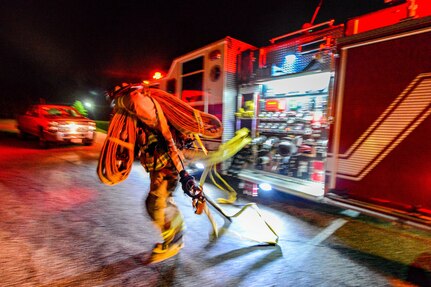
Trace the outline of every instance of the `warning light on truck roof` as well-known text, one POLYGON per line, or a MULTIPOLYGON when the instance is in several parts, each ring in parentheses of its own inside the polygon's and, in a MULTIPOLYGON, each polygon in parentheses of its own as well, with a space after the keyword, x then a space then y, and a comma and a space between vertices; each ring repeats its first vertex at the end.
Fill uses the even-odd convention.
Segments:
POLYGON ((161 72, 155 72, 153 76, 153 79, 158 80, 162 78, 163 76, 161 72))

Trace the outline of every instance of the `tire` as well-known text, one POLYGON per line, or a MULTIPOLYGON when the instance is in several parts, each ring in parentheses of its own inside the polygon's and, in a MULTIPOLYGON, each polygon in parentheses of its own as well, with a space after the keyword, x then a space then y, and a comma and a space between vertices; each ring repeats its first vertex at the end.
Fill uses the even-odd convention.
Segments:
POLYGON ((85 140, 82 141, 83 145, 88 146, 90 146, 94 144, 94 140, 83 139, 85 140))
POLYGON ((18 138, 24 140, 28 138, 28 134, 19 129, 18 132, 18 138))
POLYGON ((46 139, 45 140, 45 136, 42 127, 39 132, 39 147, 42 149, 47 149, 48 147, 48 143, 46 139))

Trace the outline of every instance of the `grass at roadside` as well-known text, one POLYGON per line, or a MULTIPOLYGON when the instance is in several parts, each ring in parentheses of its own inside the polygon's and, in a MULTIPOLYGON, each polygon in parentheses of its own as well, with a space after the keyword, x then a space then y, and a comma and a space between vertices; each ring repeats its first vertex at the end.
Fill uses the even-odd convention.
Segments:
POLYGON ((96 120, 96 127, 98 132, 106 133, 108 129, 109 123, 109 121, 100 121, 96 120))

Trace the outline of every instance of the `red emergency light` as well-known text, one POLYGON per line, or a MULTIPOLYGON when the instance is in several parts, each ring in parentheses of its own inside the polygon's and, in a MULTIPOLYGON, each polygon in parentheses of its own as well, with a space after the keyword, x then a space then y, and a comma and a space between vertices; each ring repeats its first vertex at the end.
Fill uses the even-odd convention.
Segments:
POLYGON ((162 78, 163 78, 163 74, 160 72, 156 72, 154 73, 152 78, 156 80, 158 80, 162 78))
POLYGON ((411 0, 401 4, 357 17, 353 18, 347 22, 345 35, 348 36, 375 29, 395 24, 408 19, 413 18, 425 17, 426 16, 431 15, 431 1, 427 0, 411 0))

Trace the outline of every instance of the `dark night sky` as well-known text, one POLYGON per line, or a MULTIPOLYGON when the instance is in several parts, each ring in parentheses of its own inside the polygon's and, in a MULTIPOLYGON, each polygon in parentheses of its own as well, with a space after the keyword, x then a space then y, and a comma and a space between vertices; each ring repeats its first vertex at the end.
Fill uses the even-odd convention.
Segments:
MULTIPOLYGON (((238 39, 258 47, 269 45, 269 39, 300 29, 303 23, 310 21, 320 0, 309 0, 261 1, 259 5, 251 1, 185 1, 151 1, 111 0, 107 1, 81 0, 0 0, 0 60, 1 106, 8 106, 23 102, 37 101, 41 97, 50 102, 67 102, 86 96, 102 99, 103 91, 122 81, 139 81, 150 77, 154 70, 167 71, 173 59, 194 50, 228 36, 238 39)), ((383 0, 325 0, 314 23, 318 23, 334 19, 336 24, 344 23, 348 18, 364 14, 384 6, 383 0)))

